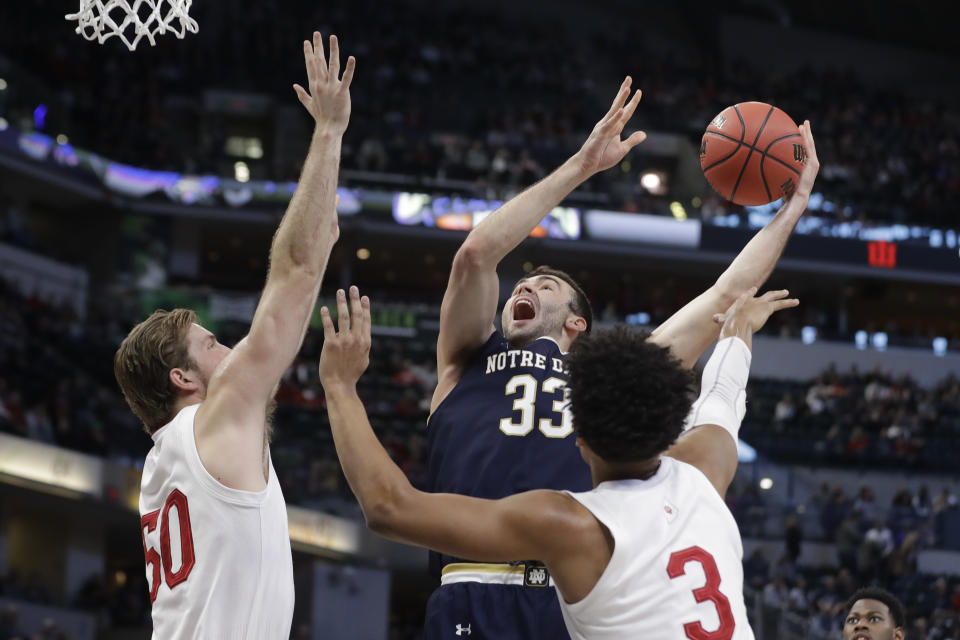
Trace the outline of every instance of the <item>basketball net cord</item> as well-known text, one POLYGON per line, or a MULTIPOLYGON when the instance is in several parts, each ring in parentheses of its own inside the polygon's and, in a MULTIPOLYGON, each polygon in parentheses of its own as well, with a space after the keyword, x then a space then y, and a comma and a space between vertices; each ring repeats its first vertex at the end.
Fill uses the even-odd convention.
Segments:
POLYGON ((176 35, 178 39, 183 39, 186 32, 197 33, 198 23, 187 14, 193 0, 80 0, 80 7, 77 13, 67 14, 65 19, 78 21, 75 32, 91 41, 95 39, 101 44, 112 36, 118 36, 132 52, 142 37, 146 37, 151 46, 155 46, 155 36, 170 32, 176 35), (127 36, 132 33, 133 39, 127 36))

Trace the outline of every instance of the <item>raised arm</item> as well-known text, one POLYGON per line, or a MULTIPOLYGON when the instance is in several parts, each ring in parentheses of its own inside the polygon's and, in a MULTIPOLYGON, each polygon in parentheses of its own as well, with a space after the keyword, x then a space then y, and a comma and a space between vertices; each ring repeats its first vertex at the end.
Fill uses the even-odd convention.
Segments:
POLYGON ((259 490, 265 486, 265 413, 281 377, 299 350, 313 309, 330 252, 339 234, 336 211, 336 191, 342 137, 349 119, 351 107, 349 89, 355 66, 354 57, 349 57, 341 80, 337 36, 330 36, 330 61, 325 60, 320 33, 314 32, 312 43, 304 41, 304 54, 310 92, 294 84, 297 96, 316 122, 300 181, 271 244, 268 276, 247 337, 241 340, 216 370, 209 383, 206 398, 197 414, 195 425, 197 447, 206 470, 222 483, 234 489, 259 490))
POLYGON ((357 394, 356 383, 369 361, 370 333, 370 301, 351 286, 349 308, 344 291, 338 291, 338 330, 334 329, 328 309, 321 309, 325 340, 320 361, 320 378, 323 385, 334 442, 345 476, 361 506, 369 528, 386 537, 406 543, 427 547, 457 557, 482 561, 540 560, 545 562, 568 600, 581 599, 590 588, 584 589, 584 576, 596 583, 611 551, 603 529, 589 511, 567 495, 551 491, 526 492, 500 500, 487 500, 452 494, 432 494, 416 490, 388 455, 371 429, 365 409, 357 394))
POLYGON ((752 355, 752 334, 763 327, 770 315, 779 310, 797 306, 799 300, 787 298, 788 292, 784 290, 768 292, 755 298, 756 288, 750 288, 735 301, 725 314, 712 317, 711 321, 721 327, 719 341, 703 372, 701 395, 691 409, 684 432, 673 446, 667 451, 667 455, 696 466, 703 472, 723 497, 735 474, 738 462, 737 443, 739 427, 746 410, 746 387, 752 355))
POLYGON ((448 284, 442 303, 437 352, 439 381, 433 399, 434 409, 458 381, 465 358, 485 342, 493 331, 499 292, 499 283, 496 269, 499 262, 525 239, 548 213, 589 177, 620 162, 627 152, 645 139, 645 132, 635 132, 623 141, 620 137, 624 127, 638 105, 641 94, 638 89, 628 103, 632 81, 629 75, 624 81, 609 111, 595 127, 581 149, 551 174, 501 206, 470 232, 454 259, 448 284))
POLYGON ((759 288, 766 281, 780 257, 792 232, 806 208, 819 168, 819 164, 809 122, 799 126, 806 154, 805 166, 795 191, 769 223, 753 237, 713 286, 678 311, 654 331, 651 339, 662 346, 669 346, 686 367, 692 367, 710 344, 717 338, 719 327, 710 320, 714 314, 722 313, 743 293, 752 287, 759 288))

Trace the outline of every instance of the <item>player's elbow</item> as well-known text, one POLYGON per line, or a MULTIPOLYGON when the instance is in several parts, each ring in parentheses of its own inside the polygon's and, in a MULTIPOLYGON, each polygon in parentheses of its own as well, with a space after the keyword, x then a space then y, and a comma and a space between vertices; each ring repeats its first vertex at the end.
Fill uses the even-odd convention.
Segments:
POLYGON ((363 512, 368 529, 382 536, 388 537, 393 528, 392 524, 395 512, 387 505, 383 503, 378 503, 373 505, 363 507, 363 512))
POLYGON ((400 518, 404 512, 402 491, 394 490, 385 490, 362 502, 361 506, 366 522, 367 527, 372 531, 388 538, 397 533, 400 518))
POLYGON ((276 278, 281 278, 289 282, 309 287, 319 282, 323 274, 323 267, 315 257, 301 252, 291 251, 284 260, 275 260, 270 271, 270 275, 276 278))
POLYGON ((744 286, 740 287, 725 282, 721 279, 716 282, 709 290, 715 301, 714 307, 721 309, 721 313, 729 308, 740 296, 748 291, 749 287, 744 286))
POLYGON ((485 246, 484 240, 474 237, 468 237, 457 251, 453 263, 453 271, 470 272, 486 268, 491 261, 491 252, 489 248, 485 246))

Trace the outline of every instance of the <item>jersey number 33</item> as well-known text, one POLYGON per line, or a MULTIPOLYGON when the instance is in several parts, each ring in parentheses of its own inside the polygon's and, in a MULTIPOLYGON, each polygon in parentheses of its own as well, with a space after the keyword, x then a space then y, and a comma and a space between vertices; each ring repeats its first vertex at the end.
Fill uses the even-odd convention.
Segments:
POLYGON ((504 393, 508 397, 514 397, 512 415, 501 419, 499 425, 500 431, 509 436, 525 436, 533 430, 539 393, 553 398, 551 416, 539 419, 537 427, 544 436, 551 438, 565 438, 573 432, 573 420, 568 405, 568 389, 564 380, 556 377, 547 378, 540 383, 532 374, 521 374, 513 376, 506 384, 504 393))

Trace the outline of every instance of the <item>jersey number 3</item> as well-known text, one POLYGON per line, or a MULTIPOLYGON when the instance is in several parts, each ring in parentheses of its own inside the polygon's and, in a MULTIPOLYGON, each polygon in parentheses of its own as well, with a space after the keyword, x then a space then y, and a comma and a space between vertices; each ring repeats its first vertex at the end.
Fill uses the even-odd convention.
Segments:
POLYGON ((535 417, 538 386, 541 387, 543 393, 556 397, 558 391, 560 398, 553 401, 552 411, 561 415, 561 422, 558 426, 551 418, 541 418, 537 427, 548 438, 565 438, 573 432, 572 414, 567 406, 567 388, 564 380, 556 377, 546 378, 540 386, 537 378, 529 374, 520 374, 512 377, 506 384, 505 395, 511 396, 519 392, 520 396, 513 401, 513 412, 520 411, 520 422, 513 422, 511 417, 500 419, 499 429, 508 436, 525 436, 533 430, 535 417))
POLYGON ((731 640, 735 627, 734 616, 727 597, 719 591, 721 580, 715 560, 710 553, 698 546, 694 546, 671 554, 667 569, 668 575, 672 580, 686 574, 686 563, 695 562, 701 564, 706 580, 704 586, 693 590, 694 599, 699 603, 711 601, 716 608, 720 624, 715 631, 706 631, 700 621, 684 623, 685 636, 692 640, 731 640))
POLYGON ((195 564, 194 547, 187 498, 179 489, 174 489, 167 498, 162 509, 145 514, 141 519, 141 528, 146 564, 152 568, 150 595, 151 604, 155 601, 159 590, 162 566, 164 580, 169 588, 173 588, 187 579, 195 564), (170 538, 170 510, 176 507, 180 545, 180 568, 174 572, 170 538), (158 519, 160 523, 160 551, 147 546, 146 534, 157 529, 158 519))

